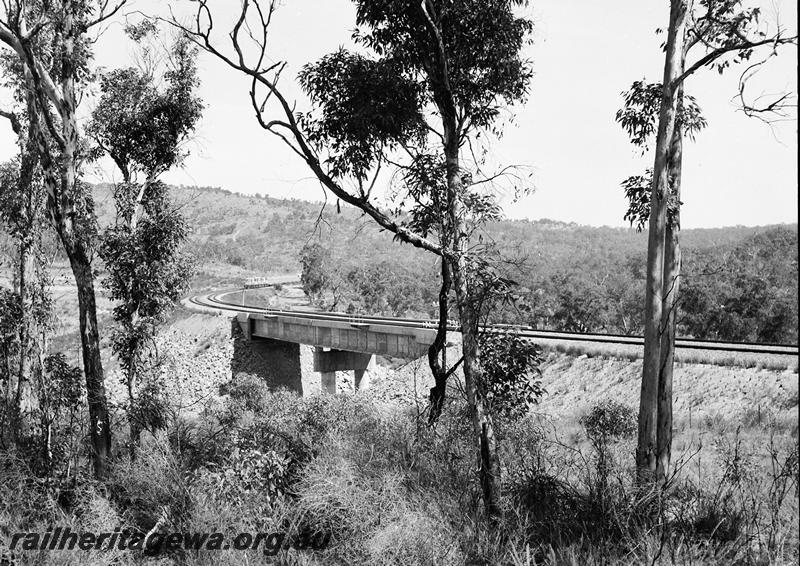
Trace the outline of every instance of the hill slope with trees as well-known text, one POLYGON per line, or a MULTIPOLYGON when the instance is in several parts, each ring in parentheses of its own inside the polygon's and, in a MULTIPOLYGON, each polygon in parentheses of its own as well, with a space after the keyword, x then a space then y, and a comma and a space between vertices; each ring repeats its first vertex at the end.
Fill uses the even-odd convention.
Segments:
MULTIPOLYGON (((319 308, 400 316, 435 316, 440 275, 437 261, 415 248, 395 242, 390 235, 350 208, 339 208, 335 202, 327 204, 232 193, 217 187, 172 187, 172 197, 192 229, 188 246, 205 268, 230 266, 233 272, 258 274, 303 273, 307 291, 319 308)), ((646 236, 633 229, 583 226, 551 220, 505 220, 487 225, 482 237, 495 243, 506 259, 505 274, 518 283, 518 300, 493 314, 497 321, 580 332, 641 334, 646 236)), ((680 335, 722 340, 797 343, 797 224, 789 225, 684 230, 684 293, 679 325, 680 335)), ((111 213, 111 198, 105 186, 96 186, 95 195, 101 220, 111 213)))

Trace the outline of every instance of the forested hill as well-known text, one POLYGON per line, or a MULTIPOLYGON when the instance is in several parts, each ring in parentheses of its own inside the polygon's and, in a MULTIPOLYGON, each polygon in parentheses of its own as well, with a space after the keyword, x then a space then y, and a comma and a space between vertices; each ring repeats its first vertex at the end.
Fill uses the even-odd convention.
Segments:
MULTIPOLYGON (((265 272, 300 272, 300 250, 309 242, 321 242, 335 254, 354 259, 388 259, 386 255, 398 256, 398 262, 411 255, 417 261, 429 255, 408 246, 395 243, 387 232, 379 230, 370 219, 344 204, 337 210, 336 201, 330 201, 323 207, 323 203, 234 193, 218 188, 180 186, 172 189, 173 200, 182 210, 193 230, 191 246, 204 261, 218 261, 265 272)), ((488 232, 501 246, 540 261, 562 261, 578 252, 590 251, 595 254, 645 254, 647 236, 632 229, 584 226, 552 220, 506 220, 490 226, 488 232)), ((732 245, 771 227, 735 227, 686 230, 682 232, 684 246, 688 251, 732 245)), ((96 204, 101 222, 108 222, 113 215, 111 195, 107 186, 99 185, 95 187, 96 204)), ((796 233, 797 224, 783 226, 796 233)))
MULTIPOLYGON (((203 263, 229 264, 256 273, 300 273, 304 251, 306 269, 317 270, 320 278, 314 297, 321 308, 401 315, 435 314, 439 270, 430 254, 393 241, 392 236, 353 209, 329 200, 327 204, 235 194, 218 188, 175 187, 171 195, 192 226, 191 249, 203 263)), ((515 265, 507 267, 508 275, 520 283, 521 305, 497 314, 505 321, 566 330, 640 333, 646 235, 632 229, 582 226, 550 220, 506 220, 487 227, 486 234, 515 265)), ((684 264, 682 334, 699 337, 778 342, 797 342, 797 224, 790 225, 683 230, 684 264)), ((94 191, 100 216, 107 221, 112 215, 109 187, 97 186, 94 191)))

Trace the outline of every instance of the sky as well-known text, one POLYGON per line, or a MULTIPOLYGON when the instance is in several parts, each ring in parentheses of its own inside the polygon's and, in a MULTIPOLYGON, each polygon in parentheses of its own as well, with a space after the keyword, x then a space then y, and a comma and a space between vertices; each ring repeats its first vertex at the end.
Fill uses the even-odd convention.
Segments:
MULTIPOLYGON (((621 94, 636 80, 660 81, 663 69, 662 39, 654 30, 667 25, 668 3, 664 1, 620 0, 599 3, 594 0, 534 0, 524 13, 534 21, 533 44, 525 50, 534 71, 529 100, 513 109, 514 123, 504 123, 502 137, 489 147, 487 171, 509 164, 517 165, 528 177, 533 193, 513 203, 509 195, 501 195, 508 218, 546 218, 589 225, 627 226, 622 216, 627 208, 620 181, 653 165, 651 157, 634 148, 613 118, 622 101, 621 94)), ((711 69, 702 69, 687 81, 686 89, 699 103, 710 126, 684 148, 682 227, 687 228, 798 222, 797 120, 770 125, 745 116, 734 103, 740 71, 735 68, 721 76, 711 69)), ((176 184, 214 186, 241 193, 319 201, 324 197, 319 185, 298 157, 257 124, 248 96, 249 81, 210 56, 202 55, 199 63, 205 112, 182 168, 165 174, 164 180, 176 184)), ((300 67, 350 42, 355 13, 352 2, 344 0, 283 0, 273 20, 269 53, 275 59, 289 62, 282 82, 289 97, 298 99, 298 111, 308 107, 294 81, 300 67)), ((797 91, 797 49, 789 46, 769 62, 753 89, 760 92, 797 91)), ((114 23, 97 44, 97 63, 110 69, 131 64, 133 48, 122 32, 122 24, 114 23)), ((763 21, 795 26, 798 4, 790 0, 774 0, 763 4, 763 21)), ((217 16, 216 29, 228 30, 238 2, 219 0, 211 3, 217 16)), ((180 13, 188 4, 184 1, 137 0, 131 9, 164 13, 169 4, 180 13)), ((15 150, 9 128, 0 129, 0 159, 9 159, 15 150)), ((113 168, 106 164, 89 172, 92 181, 114 180, 113 168)))

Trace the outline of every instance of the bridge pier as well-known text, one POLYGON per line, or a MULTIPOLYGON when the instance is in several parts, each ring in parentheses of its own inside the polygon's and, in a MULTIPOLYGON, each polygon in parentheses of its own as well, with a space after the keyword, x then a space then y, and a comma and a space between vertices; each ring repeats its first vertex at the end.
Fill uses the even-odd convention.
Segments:
MULTIPOLYGON (((370 378, 369 374, 366 369, 354 369, 354 389, 357 391, 365 390, 369 388, 370 378)), ((370 369, 374 366, 374 358, 369 368, 370 369)))
POLYGON ((336 371, 332 372, 321 372, 321 392, 327 394, 335 395, 337 391, 336 390, 336 371))
POLYGON ((319 347, 315 347, 313 369, 321 374, 321 388, 324 393, 336 394, 336 371, 347 371, 352 370, 354 374, 354 389, 358 391, 367 389, 369 384, 368 370, 374 368, 374 356, 370 354, 319 347))

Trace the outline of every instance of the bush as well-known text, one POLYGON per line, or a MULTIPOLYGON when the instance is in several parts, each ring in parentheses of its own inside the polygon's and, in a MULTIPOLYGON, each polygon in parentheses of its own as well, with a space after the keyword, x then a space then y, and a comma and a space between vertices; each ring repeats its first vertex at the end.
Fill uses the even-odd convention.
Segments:
POLYGON ((628 406, 612 400, 605 400, 593 406, 587 414, 580 418, 579 422, 584 428, 591 442, 597 446, 607 446, 610 441, 631 435, 636 431, 636 415, 634 410, 628 406))
POLYGON ((543 360, 541 349, 533 343, 513 333, 487 333, 481 339, 483 373, 481 387, 483 388, 490 412, 494 415, 511 420, 519 418, 528 413, 530 406, 536 403, 544 392, 541 383, 539 366, 543 360))

